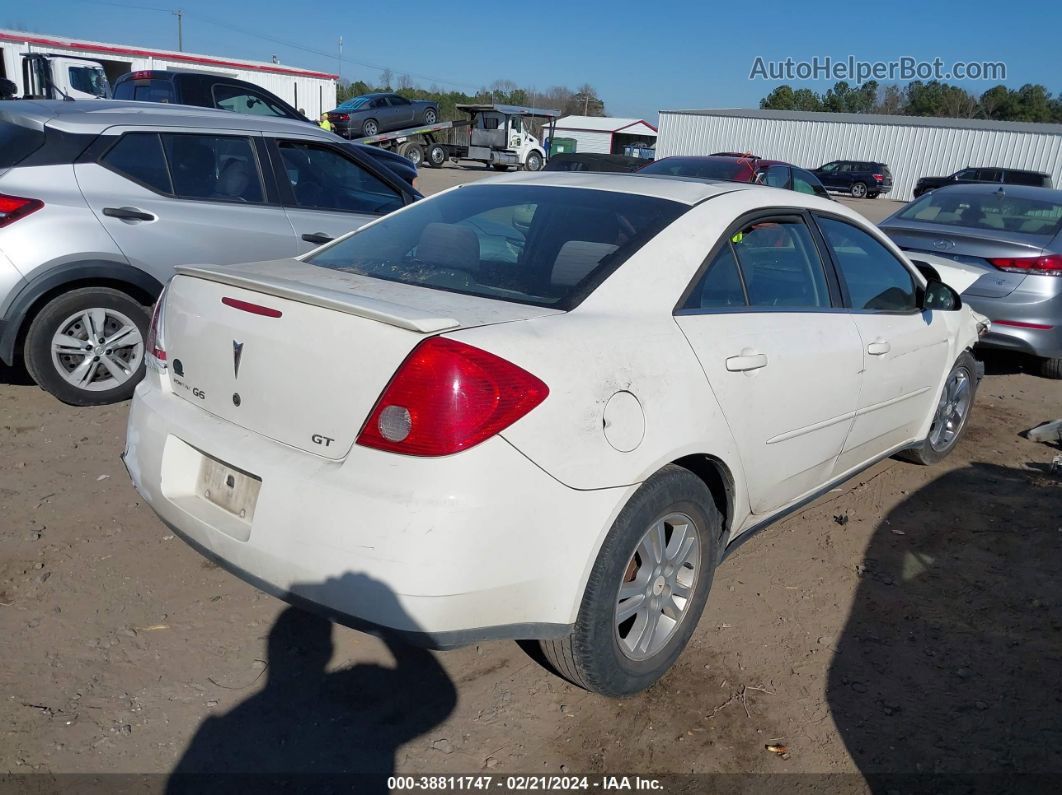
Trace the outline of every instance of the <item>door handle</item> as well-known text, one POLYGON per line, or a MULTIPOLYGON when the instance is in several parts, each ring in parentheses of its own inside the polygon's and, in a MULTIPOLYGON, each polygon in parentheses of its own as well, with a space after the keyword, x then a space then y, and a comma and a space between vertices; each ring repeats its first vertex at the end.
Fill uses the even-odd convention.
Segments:
POLYGON ((321 233, 306 233, 301 236, 302 240, 317 245, 321 245, 333 241, 334 237, 321 233))
POLYGON ((727 371, 735 372, 742 372, 754 370, 765 367, 768 363, 768 359, 765 354, 757 353, 729 357, 725 361, 727 371))
POLYGON ((146 221, 151 221, 156 220, 156 216, 133 207, 105 207, 102 212, 105 216, 117 218, 123 220, 146 221))
POLYGON ((869 355, 878 356, 886 354, 891 350, 890 342, 880 339, 868 344, 866 350, 869 355))

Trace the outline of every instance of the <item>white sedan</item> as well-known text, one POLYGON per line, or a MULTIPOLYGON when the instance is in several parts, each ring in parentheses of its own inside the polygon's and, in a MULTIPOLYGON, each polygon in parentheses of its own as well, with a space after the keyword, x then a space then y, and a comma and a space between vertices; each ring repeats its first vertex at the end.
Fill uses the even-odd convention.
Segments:
POLYGON ((500 638, 537 639, 558 671, 582 687, 613 696, 634 693, 654 683, 680 655, 705 607, 715 568, 733 545, 878 460, 899 453, 927 465, 948 455, 964 432, 977 384, 976 323, 951 287, 925 279, 898 248, 859 215, 825 199, 761 186, 620 174, 521 173, 458 187, 398 211, 303 257, 249 265, 180 268, 156 308, 148 347, 150 371, 133 398, 124 459, 136 489, 169 527, 202 552, 266 591, 354 626, 390 631, 438 649, 500 638))

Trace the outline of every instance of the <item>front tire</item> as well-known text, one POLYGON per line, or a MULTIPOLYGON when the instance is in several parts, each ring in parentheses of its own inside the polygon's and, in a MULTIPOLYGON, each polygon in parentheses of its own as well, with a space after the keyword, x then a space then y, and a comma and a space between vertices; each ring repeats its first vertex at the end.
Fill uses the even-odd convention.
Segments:
POLYGON ((425 112, 424 117, 424 123, 427 125, 431 125, 436 124, 438 120, 438 116, 436 111, 432 108, 428 108, 425 112))
POLYGON ((543 653, 559 674, 585 689, 608 696, 627 696, 642 691, 658 681, 680 656, 695 628, 706 602, 719 556, 722 518, 706 485, 690 471, 671 464, 644 482, 620 513, 604 541, 590 575, 572 634, 560 640, 540 641, 543 653))
POLYGON ((448 154, 447 150, 444 146, 437 144, 433 144, 428 149, 426 153, 425 161, 428 166, 436 168, 442 167, 446 162, 448 158, 448 154))
POLYGON ((918 446, 901 453, 897 457, 923 465, 933 465, 944 459, 957 445, 966 429, 978 386, 978 370, 976 361, 969 352, 964 352, 955 363, 946 380, 935 411, 929 434, 918 446))
POLYGON ((91 287, 73 290, 52 300, 35 316, 28 330, 24 350, 27 369, 36 383, 64 403, 77 406, 103 405, 129 399, 144 373, 144 341, 147 336, 149 317, 144 307, 125 293, 110 288, 91 287))
POLYGON ((541 154, 533 151, 527 154, 524 166, 525 170, 532 172, 536 172, 542 169, 544 165, 544 160, 541 154))
POLYGON ((851 195, 855 198, 866 198, 868 190, 866 184, 859 182, 854 182, 851 187, 851 195))

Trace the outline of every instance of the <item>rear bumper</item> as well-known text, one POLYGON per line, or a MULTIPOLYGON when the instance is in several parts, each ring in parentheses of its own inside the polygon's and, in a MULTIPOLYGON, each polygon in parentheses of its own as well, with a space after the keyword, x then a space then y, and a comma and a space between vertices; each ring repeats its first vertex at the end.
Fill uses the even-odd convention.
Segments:
POLYGON ((979 344, 984 347, 1019 352, 1045 358, 1062 358, 1062 277, 1026 277, 1019 289, 1002 298, 989 298, 963 295, 963 300, 975 310, 989 317, 992 321, 991 331, 982 338, 979 344), (1059 289, 1059 293, 1054 295, 1044 292, 1033 292, 1034 281, 1043 282, 1046 289, 1059 289), (1046 326, 1051 328, 1033 328, 1012 323, 1046 326))
POLYGON ((354 447, 343 461, 331 461, 293 449, 216 418, 168 392, 151 371, 132 401, 124 460, 135 488, 165 523, 200 552, 262 590, 356 628, 384 627, 422 645, 445 649, 489 639, 562 637, 574 623, 588 572, 604 534, 629 491, 625 488, 584 492, 567 488, 541 471, 499 436, 461 454, 441 459, 417 459, 354 447), (232 528, 237 518, 184 488, 202 452, 261 478, 261 492, 243 541, 232 528))

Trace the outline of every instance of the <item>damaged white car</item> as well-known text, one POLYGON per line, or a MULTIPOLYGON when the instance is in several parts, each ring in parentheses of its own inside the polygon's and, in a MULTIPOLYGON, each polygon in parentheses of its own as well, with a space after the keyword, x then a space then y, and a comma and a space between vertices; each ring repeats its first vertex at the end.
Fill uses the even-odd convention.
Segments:
POLYGON ((515 175, 459 187, 400 210, 303 257, 261 264, 181 268, 157 306, 147 347, 151 366, 131 405, 125 461, 136 489, 171 529, 231 571, 283 599, 308 606, 349 625, 375 627, 439 648, 501 638, 538 640, 557 671, 583 687, 613 696, 634 693, 656 682, 681 654, 706 604, 713 575, 728 548, 878 460, 899 453, 928 465, 953 450, 969 418, 977 383, 975 319, 951 287, 925 278, 885 236, 855 213, 831 201, 769 187, 620 174, 544 173, 515 175))

